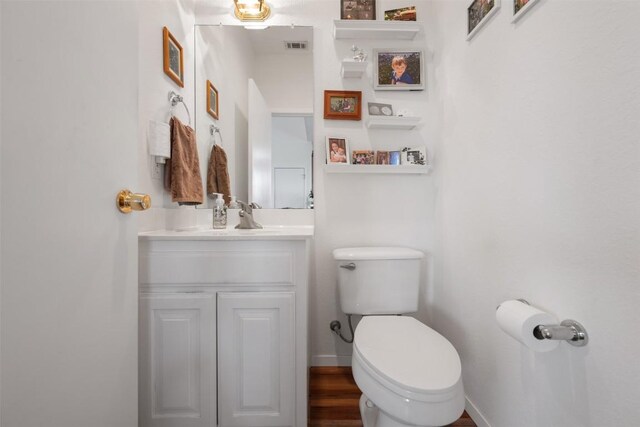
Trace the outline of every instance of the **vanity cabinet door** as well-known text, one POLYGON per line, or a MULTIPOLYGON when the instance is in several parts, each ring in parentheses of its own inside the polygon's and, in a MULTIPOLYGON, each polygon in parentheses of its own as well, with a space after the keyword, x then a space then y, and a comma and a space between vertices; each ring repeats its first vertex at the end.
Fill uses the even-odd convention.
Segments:
POLYGON ((215 296, 210 294, 185 294, 144 295, 140 297, 140 351, 139 355, 140 383, 139 419, 141 427, 216 427, 215 394, 215 296))
MULTIPOLYGON (((219 427, 288 427, 294 427, 295 389, 294 304, 294 292, 218 292, 218 363, 219 381, 218 386, 219 427)), ((306 394, 306 389, 298 391, 306 394)))

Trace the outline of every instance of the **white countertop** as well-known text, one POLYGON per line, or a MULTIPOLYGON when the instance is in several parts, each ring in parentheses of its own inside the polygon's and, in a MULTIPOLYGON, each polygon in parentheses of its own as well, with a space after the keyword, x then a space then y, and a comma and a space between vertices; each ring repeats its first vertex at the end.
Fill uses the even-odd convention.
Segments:
POLYGON ((191 230, 181 231, 163 230, 146 232, 142 232, 138 234, 140 240, 248 240, 300 240, 311 239, 314 234, 314 226, 300 225, 294 226, 266 226, 262 229, 239 229, 231 228, 223 229, 199 228, 191 230))

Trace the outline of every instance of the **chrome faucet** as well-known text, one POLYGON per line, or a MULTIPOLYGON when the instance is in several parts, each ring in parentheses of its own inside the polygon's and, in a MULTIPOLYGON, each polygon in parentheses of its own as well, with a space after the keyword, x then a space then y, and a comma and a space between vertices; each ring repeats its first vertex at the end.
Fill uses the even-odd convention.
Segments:
POLYGON ((246 203, 238 200, 238 204, 241 206, 241 210, 239 212, 240 220, 240 224, 236 225, 235 229, 261 229, 264 227, 256 222, 253 218, 252 213, 253 209, 252 205, 246 203))

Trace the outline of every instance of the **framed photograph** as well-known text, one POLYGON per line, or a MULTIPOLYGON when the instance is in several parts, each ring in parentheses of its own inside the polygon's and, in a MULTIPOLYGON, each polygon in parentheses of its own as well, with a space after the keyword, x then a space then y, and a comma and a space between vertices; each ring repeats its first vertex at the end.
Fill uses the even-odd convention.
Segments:
POLYGON ((397 9, 389 10, 384 12, 384 21, 416 21, 416 6, 411 6, 397 9))
POLYGON ((423 51, 404 50, 373 49, 374 63, 374 90, 398 90, 407 91, 424 89, 424 76, 423 51))
POLYGON ((401 152, 399 151, 390 151, 389 154, 389 164, 392 165, 400 165, 401 163, 401 152))
POLYGON ((406 147, 402 149, 401 164, 405 165, 426 165, 426 147, 418 147, 412 148, 406 147))
POLYGON ((368 150, 356 150, 352 152, 352 163, 355 165, 370 165, 375 164, 375 155, 374 151, 368 150))
POLYGON ((164 71, 179 87, 184 87, 184 73, 183 48, 174 36, 169 31, 167 27, 163 27, 163 65, 164 71))
POLYGON ((473 0, 467 10, 468 18, 468 31, 467 40, 470 40, 486 23, 497 11, 500 7, 500 0, 473 0))
POLYGON ((532 6, 538 2, 538 0, 513 0, 514 6, 513 17, 512 22, 517 22, 532 6))
POLYGON ((368 111, 370 116, 393 116, 393 109, 391 104, 374 103, 368 102, 368 111))
POLYGON ((341 0, 341 19, 346 20, 376 20, 375 9, 375 0, 341 0))
POLYGON ((381 165, 389 165, 389 151, 377 151, 376 154, 376 164, 381 165))
POLYGON ((362 106, 361 107, 362 91, 324 91, 324 119, 343 120, 361 120, 362 106))
POLYGON ((349 147, 348 142, 346 138, 336 137, 327 137, 326 141, 327 159, 327 164, 350 164, 348 153, 349 153, 349 147))
POLYGON ((219 100, 218 91, 208 79, 207 82, 207 94, 206 98, 207 111, 215 120, 219 119, 219 100))

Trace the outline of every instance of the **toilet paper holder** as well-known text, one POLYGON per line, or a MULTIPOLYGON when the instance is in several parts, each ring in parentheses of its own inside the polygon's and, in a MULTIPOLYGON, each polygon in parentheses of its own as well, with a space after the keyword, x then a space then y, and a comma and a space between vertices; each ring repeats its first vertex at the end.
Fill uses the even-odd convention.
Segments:
MULTIPOLYGON (((535 338, 542 340, 564 340, 573 346, 580 347, 586 346, 588 342, 588 335, 586 329, 577 321, 571 319, 567 319, 562 321, 559 325, 538 325, 532 332, 535 338)), ((530 305, 529 301, 522 299, 517 300, 527 305, 530 305)))

